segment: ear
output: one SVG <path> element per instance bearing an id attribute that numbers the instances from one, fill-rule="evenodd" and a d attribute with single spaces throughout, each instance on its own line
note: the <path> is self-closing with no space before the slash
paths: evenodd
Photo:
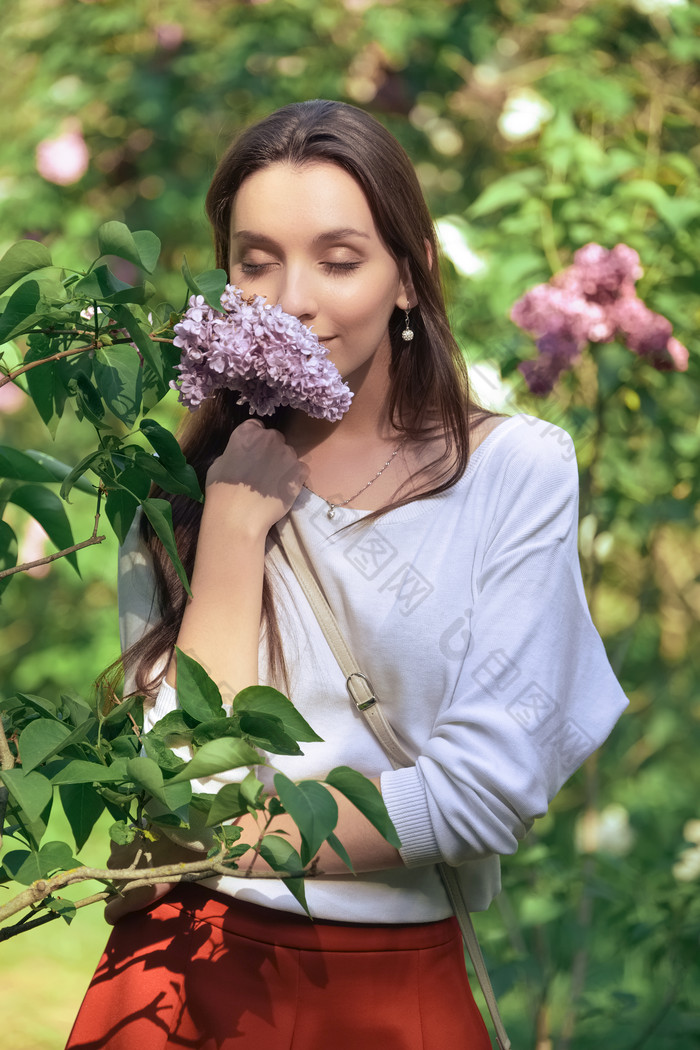
<path id="1" fill-rule="evenodd" d="M 399 293 L 396 300 L 396 306 L 402 310 L 408 310 L 417 305 L 417 298 L 407 259 L 400 262 L 400 278 Z"/>
<path id="2" fill-rule="evenodd" d="M 417 298 L 407 259 L 403 259 L 400 265 L 401 282 L 399 296 L 396 301 L 396 305 L 402 310 L 410 309 L 418 305 Z M 424 243 L 428 265 L 428 269 L 432 270 L 434 262 L 434 255 L 433 248 L 429 240 L 425 239 Z"/>

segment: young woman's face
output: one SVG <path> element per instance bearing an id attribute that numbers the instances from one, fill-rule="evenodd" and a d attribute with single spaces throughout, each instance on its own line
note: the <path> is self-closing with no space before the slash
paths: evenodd
<path id="1" fill-rule="evenodd" d="M 260 295 L 301 320 L 328 347 L 330 358 L 346 380 L 381 350 L 389 361 L 388 323 L 394 307 L 407 308 L 407 288 L 398 265 L 380 239 L 363 192 L 351 176 L 335 164 L 324 162 L 298 167 L 280 161 L 252 175 L 243 182 L 233 202 L 231 224 L 230 282 L 247 292 Z"/>

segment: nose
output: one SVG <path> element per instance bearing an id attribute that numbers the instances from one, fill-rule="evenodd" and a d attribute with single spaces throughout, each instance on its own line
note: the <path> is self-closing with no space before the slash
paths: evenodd
<path id="1" fill-rule="evenodd" d="M 278 302 L 284 311 L 296 317 L 304 324 L 310 324 L 317 315 L 318 311 L 318 304 L 312 276 L 304 266 L 289 266 L 284 269 L 279 289 Z"/>

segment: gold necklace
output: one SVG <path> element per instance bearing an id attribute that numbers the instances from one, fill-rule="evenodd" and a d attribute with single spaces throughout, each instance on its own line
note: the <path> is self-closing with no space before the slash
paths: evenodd
<path id="1" fill-rule="evenodd" d="M 336 510 L 345 506 L 358 497 L 378 479 L 390 465 L 405 443 L 406 439 L 405 437 L 395 449 L 389 458 L 375 475 L 356 493 L 344 501 L 335 503 L 324 497 L 319 497 L 327 503 L 328 509 L 326 513 L 328 518 L 332 520 L 335 516 Z"/>

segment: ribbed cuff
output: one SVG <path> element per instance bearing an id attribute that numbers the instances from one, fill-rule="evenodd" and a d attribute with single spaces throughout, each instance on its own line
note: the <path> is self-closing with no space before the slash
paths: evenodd
<path id="1" fill-rule="evenodd" d="M 145 714 L 144 719 L 144 732 L 148 732 L 163 716 L 173 710 L 177 708 L 177 696 L 176 689 L 170 685 L 163 679 L 154 703 Z"/>
<path id="2" fill-rule="evenodd" d="M 418 769 L 414 766 L 383 772 L 381 778 L 381 788 L 383 799 L 402 844 L 400 854 L 405 864 L 408 868 L 438 863 L 443 860 L 439 850 L 430 818 L 427 800 Z"/>

